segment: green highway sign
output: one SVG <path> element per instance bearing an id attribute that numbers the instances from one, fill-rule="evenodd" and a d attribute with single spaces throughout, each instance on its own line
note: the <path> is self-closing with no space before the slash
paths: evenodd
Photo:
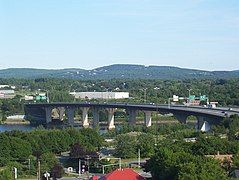
<path id="1" fill-rule="evenodd" d="M 202 95 L 201 97 L 200 95 L 200 101 L 205 101 L 207 99 L 206 95 Z"/>
<path id="2" fill-rule="evenodd" d="M 190 101 L 195 100 L 195 95 L 190 95 L 189 98 Z"/>
<path id="3" fill-rule="evenodd" d="M 36 101 L 43 101 L 47 100 L 47 97 L 45 96 L 41 96 L 39 95 L 35 97 Z"/>

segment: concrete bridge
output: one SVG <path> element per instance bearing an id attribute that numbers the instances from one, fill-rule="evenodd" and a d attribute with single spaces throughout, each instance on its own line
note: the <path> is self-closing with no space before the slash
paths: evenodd
<path id="1" fill-rule="evenodd" d="M 25 104 L 25 111 L 26 119 L 33 123 L 38 124 L 46 125 L 52 122 L 52 113 L 53 109 L 57 110 L 59 115 L 58 119 L 62 120 L 64 115 L 67 117 L 67 123 L 70 125 L 74 125 L 75 110 L 80 109 L 82 113 L 82 123 L 83 127 L 89 127 L 89 117 L 88 119 L 89 109 L 92 114 L 93 118 L 93 126 L 97 126 L 99 123 L 100 111 L 106 111 L 108 116 L 108 129 L 115 129 L 114 116 L 115 112 L 121 109 L 125 110 L 129 120 L 129 124 L 133 125 L 136 124 L 136 120 L 137 114 L 141 110 L 144 114 L 144 123 L 146 127 L 150 127 L 152 124 L 152 113 L 155 112 L 162 114 L 167 114 L 172 113 L 176 119 L 182 123 L 186 123 L 188 116 L 195 116 L 198 122 L 197 124 L 199 129 L 205 121 L 210 125 L 219 123 L 223 118 L 228 117 L 234 114 L 239 115 L 239 110 L 232 110 L 228 108 L 212 108 L 177 105 L 177 106 L 170 105 L 139 104 L 117 103 L 96 103 L 87 102 L 83 103 L 52 103 L 30 104 Z"/>

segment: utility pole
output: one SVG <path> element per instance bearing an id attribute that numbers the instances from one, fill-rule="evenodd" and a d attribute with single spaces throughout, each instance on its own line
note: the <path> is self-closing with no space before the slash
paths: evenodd
<path id="1" fill-rule="evenodd" d="M 29 172 L 30 174 L 30 166 L 31 168 L 30 162 L 31 164 L 30 159 L 28 159 L 28 164 Z"/>
<path id="2" fill-rule="evenodd" d="M 146 105 L 147 99 L 147 88 L 145 88 L 144 91 L 144 102 Z"/>
<path id="3" fill-rule="evenodd" d="M 78 163 L 79 165 L 79 173 L 78 171 L 79 174 L 79 178 L 81 174 L 81 161 L 80 158 Z"/>
<path id="4" fill-rule="evenodd" d="M 17 180 L 17 168 L 15 167 L 13 168 L 14 172 L 14 180 Z"/>
<path id="5" fill-rule="evenodd" d="M 119 168 L 121 171 L 122 167 L 121 162 L 121 157 L 119 160 Z"/>
<path id="6" fill-rule="evenodd" d="M 40 165 L 40 160 L 38 160 L 38 171 L 37 176 L 38 174 L 38 180 L 41 180 Z"/>
<path id="7" fill-rule="evenodd" d="M 140 149 L 138 149 L 138 166 L 140 169 Z"/>
<path id="8" fill-rule="evenodd" d="M 159 118 L 158 113 L 159 115 L 158 108 L 158 104 L 156 104 L 157 108 L 156 109 L 156 133 L 157 143 L 158 141 L 158 128 L 159 130 L 158 125 L 159 127 L 158 122 Z M 155 141 L 155 147 L 157 144 L 155 139 Z"/>
<path id="9" fill-rule="evenodd" d="M 49 100 L 49 95 L 48 90 L 46 90 L 47 96 L 47 103 L 49 103 L 50 99 Z"/>
<path id="10" fill-rule="evenodd" d="M 168 98 L 168 109 L 170 109 L 171 102 L 172 98 Z"/>

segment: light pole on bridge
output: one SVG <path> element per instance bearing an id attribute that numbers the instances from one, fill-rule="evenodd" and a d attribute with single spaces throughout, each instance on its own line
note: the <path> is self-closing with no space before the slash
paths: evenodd
<path id="1" fill-rule="evenodd" d="M 190 97 L 191 93 L 189 93 L 193 90 L 191 88 L 186 90 L 188 91 L 188 97 Z"/>

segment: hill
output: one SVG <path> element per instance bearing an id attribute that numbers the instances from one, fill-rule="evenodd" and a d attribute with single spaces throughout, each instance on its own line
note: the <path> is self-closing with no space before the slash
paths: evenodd
<path id="1" fill-rule="evenodd" d="M 69 69 L 61 69 L 57 70 L 45 69 L 20 68 L 12 68 L 0 70 L 0 78 L 25 78 L 29 79 L 36 78 L 63 78 L 84 79 L 123 79 L 121 78 L 136 79 L 138 78 L 143 79 L 169 79 L 208 78 L 232 78 L 239 77 L 239 70 L 233 71 L 209 71 L 190 69 L 176 67 L 166 66 L 150 66 L 136 65 L 118 64 L 106 66 L 90 70 L 79 69 L 75 68 Z"/>

